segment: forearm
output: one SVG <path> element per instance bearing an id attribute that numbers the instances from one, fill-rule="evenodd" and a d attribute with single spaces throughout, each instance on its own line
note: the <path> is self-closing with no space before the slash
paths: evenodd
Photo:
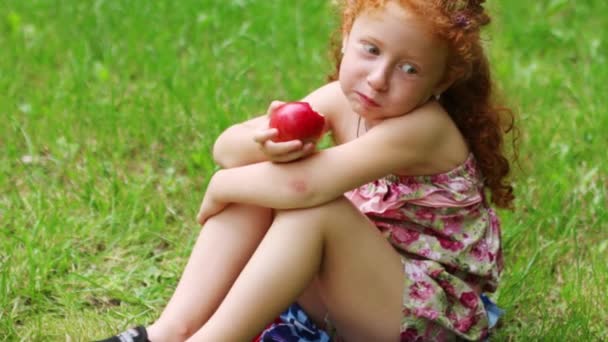
<path id="1" fill-rule="evenodd" d="M 214 175 L 207 191 L 220 203 L 241 203 L 276 209 L 308 208 L 326 203 L 342 196 L 345 192 L 402 169 L 406 169 L 409 164 L 398 157 L 410 160 L 418 159 L 392 143 L 393 138 L 387 139 L 383 130 L 372 130 L 363 137 L 350 142 L 319 151 L 306 158 L 291 163 L 282 163 L 262 162 L 230 169 L 221 170 Z M 398 135 L 400 133 L 396 130 L 390 134 Z"/>
<path id="2" fill-rule="evenodd" d="M 325 197 L 315 193 L 303 174 L 295 168 L 293 163 L 289 164 L 275 164 L 268 161 L 235 168 L 222 170 L 214 175 L 209 186 L 213 188 L 218 200 L 229 203 L 241 203 L 276 209 L 289 209 L 310 207 L 321 204 L 320 199 Z"/>
<path id="3" fill-rule="evenodd" d="M 265 125 L 264 119 L 258 118 L 247 122 L 234 125 L 225 130 L 216 140 L 213 149 L 213 157 L 215 162 L 223 168 L 232 168 L 268 160 L 260 149 L 258 144 L 253 139 L 253 135 L 256 128 Z"/>

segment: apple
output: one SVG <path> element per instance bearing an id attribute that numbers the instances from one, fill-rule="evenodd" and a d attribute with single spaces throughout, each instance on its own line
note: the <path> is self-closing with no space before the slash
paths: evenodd
<path id="1" fill-rule="evenodd" d="M 305 102 L 288 102 L 276 108 L 270 115 L 269 127 L 278 129 L 278 135 L 271 141 L 278 142 L 282 142 L 294 140 L 300 140 L 304 143 L 315 142 L 320 138 L 325 124 L 325 117 L 312 109 L 309 103 Z"/>

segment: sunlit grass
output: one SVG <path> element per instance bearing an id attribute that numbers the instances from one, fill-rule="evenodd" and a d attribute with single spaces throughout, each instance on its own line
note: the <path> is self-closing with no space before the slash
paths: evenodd
<path id="1" fill-rule="evenodd" d="M 193 219 L 208 178 L 216 168 L 208 154 L 215 138 L 228 124 L 263 112 L 272 99 L 296 100 L 322 83 L 333 68 L 328 57 L 328 39 L 336 29 L 329 1 L 130 1 L 64 2 L 7 0 L 0 4 L 0 341 L 89 340 L 137 323 L 152 321 L 171 295 L 199 229 Z M 497 80 L 507 100 L 518 111 L 521 134 L 520 168 L 516 168 L 517 211 L 502 213 L 507 268 L 495 299 L 508 311 L 494 340 L 545 340 L 584 341 L 608 339 L 608 265 L 608 177 L 605 84 L 608 80 L 606 2 L 517 1 L 493 3 L 494 25 L 487 39 Z"/>

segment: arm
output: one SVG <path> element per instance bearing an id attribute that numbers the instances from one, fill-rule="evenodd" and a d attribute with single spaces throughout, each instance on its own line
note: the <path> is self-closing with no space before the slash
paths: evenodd
<path id="1" fill-rule="evenodd" d="M 230 168 L 268 160 L 254 140 L 254 133 L 268 127 L 268 118 L 266 114 L 229 127 L 217 138 L 213 147 L 213 158 L 216 163 L 223 168 Z"/>
<path id="2" fill-rule="evenodd" d="M 363 136 L 348 143 L 321 151 L 308 158 L 290 164 L 276 164 L 263 162 L 218 172 L 212 179 L 207 190 L 213 201 L 224 203 L 238 202 L 278 209 L 289 209 L 315 206 L 337 198 L 347 191 L 391 173 L 396 173 L 419 168 L 433 162 L 438 154 L 444 155 L 449 146 L 443 133 L 452 124 L 447 114 L 436 107 L 425 106 L 407 115 L 384 120 Z"/>
<path id="3" fill-rule="evenodd" d="M 227 129 L 217 138 L 213 148 L 213 157 L 215 162 L 223 168 L 231 168 L 265 161 L 286 162 L 293 161 L 309 154 L 314 150 L 314 145 L 304 146 L 298 140 L 281 143 L 275 143 L 267 140 L 271 138 L 268 128 L 269 122 L 268 114 L 282 103 L 275 101 L 270 106 L 267 114 L 249 120 L 232 126 Z M 334 110 L 331 99 L 332 95 L 338 88 L 337 83 L 331 83 L 321 87 L 301 100 L 310 103 L 315 110 L 325 115 L 326 119 L 326 125 L 324 133 L 330 130 L 332 114 Z"/>

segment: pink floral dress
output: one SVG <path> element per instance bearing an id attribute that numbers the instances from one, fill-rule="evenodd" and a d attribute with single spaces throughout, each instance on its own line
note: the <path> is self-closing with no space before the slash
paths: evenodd
<path id="1" fill-rule="evenodd" d="M 401 253 L 405 272 L 401 333 L 402 341 L 436 341 L 451 340 L 456 336 L 472 340 L 484 339 L 488 333 L 488 319 L 480 296 L 481 292 L 494 292 L 502 269 L 501 235 L 499 221 L 495 213 L 485 201 L 482 189 L 482 180 L 472 153 L 463 164 L 448 172 L 430 176 L 388 176 L 360 187 L 345 194 L 357 207 L 373 221 L 395 248 Z"/>

